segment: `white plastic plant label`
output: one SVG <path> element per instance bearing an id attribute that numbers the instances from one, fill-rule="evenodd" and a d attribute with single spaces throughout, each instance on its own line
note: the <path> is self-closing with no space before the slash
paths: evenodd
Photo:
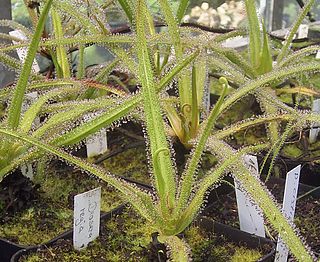
<path id="1" fill-rule="evenodd" d="M 23 48 L 17 48 L 17 53 L 21 61 L 24 63 L 27 55 L 27 50 L 29 50 L 25 47 L 21 47 Z M 27 38 L 23 33 L 21 30 L 14 30 L 9 32 L 10 35 L 18 38 L 22 40 L 27 40 Z M 40 69 L 36 61 L 34 61 L 33 64 L 32 68 L 35 72 L 39 72 L 40 70 Z M 14 45 L 15 44 L 19 44 L 21 42 L 16 41 L 12 41 Z"/>
<path id="2" fill-rule="evenodd" d="M 25 98 L 22 105 L 22 113 L 23 113 L 28 110 L 28 109 L 32 104 L 32 103 L 38 99 L 38 93 L 36 92 L 32 92 L 27 94 L 26 93 Z"/>
<path id="3" fill-rule="evenodd" d="M 203 104 L 204 112 L 205 110 L 206 114 L 208 114 L 210 110 L 210 85 L 208 84 L 206 84 L 204 89 L 203 98 Z"/>
<path id="4" fill-rule="evenodd" d="M 37 100 L 38 96 L 38 93 L 36 92 L 32 92 L 27 94 L 26 93 L 24 101 L 22 105 L 22 113 L 26 112 L 33 102 L 33 101 Z M 20 169 L 23 175 L 27 177 L 32 180 L 33 180 L 34 174 L 32 164 L 24 164 L 26 165 L 21 165 Z M 34 125 L 38 125 L 40 124 L 40 120 L 38 116 L 34 121 L 33 123 Z"/>
<path id="5" fill-rule="evenodd" d="M 247 46 L 249 42 L 249 38 L 247 37 L 238 36 L 236 37 L 227 39 L 227 40 L 222 43 L 222 45 L 223 47 L 236 49 L 239 48 L 243 48 Z"/>
<path id="6" fill-rule="evenodd" d="M 298 192 L 301 165 L 298 166 L 287 173 L 284 195 L 283 203 L 282 212 L 289 221 L 292 222 L 294 217 L 296 205 L 297 196 Z M 276 255 L 275 262 L 287 262 L 288 255 L 289 251 L 287 247 L 282 240 L 280 236 L 279 235 L 278 239 L 276 251 Z"/>
<path id="7" fill-rule="evenodd" d="M 308 37 L 308 33 L 309 27 L 307 24 L 302 24 L 299 26 L 298 33 L 298 38 L 306 38 Z"/>
<path id="8" fill-rule="evenodd" d="M 97 133 L 91 135 L 86 138 L 86 142 L 87 156 L 88 158 L 96 156 L 104 153 L 108 150 L 107 143 L 107 132 L 105 128 L 103 128 L 96 132 Z M 87 115 L 85 115 L 84 118 L 85 121 L 90 120 L 92 116 L 89 114 Z"/>
<path id="9" fill-rule="evenodd" d="M 98 132 L 97 133 L 90 136 L 86 139 L 87 157 L 91 157 L 96 156 L 102 154 L 107 151 L 107 133 L 105 127 Z"/>
<path id="10" fill-rule="evenodd" d="M 33 180 L 34 174 L 32 164 L 28 163 L 28 164 L 21 165 L 20 169 L 22 174 L 26 177 L 30 179 L 31 180 Z"/>
<path id="11" fill-rule="evenodd" d="M 315 57 L 316 59 L 320 59 L 320 50 L 319 50 L 316 55 Z"/>
<path id="12" fill-rule="evenodd" d="M 73 238 L 73 245 L 76 250 L 80 250 L 87 247 L 88 244 L 99 236 L 100 218 L 101 196 L 101 188 L 97 188 L 81 194 L 76 195 L 74 198 L 74 215 Z"/>
<path id="13" fill-rule="evenodd" d="M 235 185 L 236 195 L 238 210 L 240 226 L 241 230 L 258 236 L 265 237 L 264 220 L 262 215 L 262 211 L 247 194 L 243 193 L 246 191 L 242 187 L 239 181 L 236 180 L 234 181 Z M 245 155 L 245 162 L 249 169 L 250 169 L 251 173 L 258 177 L 259 177 L 259 173 L 257 157 L 250 155 Z"/>
<path id="14" fill-rule="evenodd" d="M 318 134 L 319 134 L 320 130 L 320 128 L 311 128 L 309 134 L 309 142 L 312 143 L 316 142 Z M 312 111 L 316 113 L 320 113 L 320 99 L 317 99 L 313 101 Z M 320 125 L 320 123 L 317 124 Z"/>

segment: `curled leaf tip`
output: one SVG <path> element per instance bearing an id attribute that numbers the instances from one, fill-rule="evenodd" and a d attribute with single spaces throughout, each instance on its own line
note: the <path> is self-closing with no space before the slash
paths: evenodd
<path id="1" fill-rule="evenodd" d="M 225 77 L 221 77 L 220 76 L 219 81 L 220 84 L 228 86 L 228 81 Z"/>
<path id="2" fill-rule="evenodd" d="M 169 149 L 167 148 L 160 148 L 155 151 L 155 156 L 157 159 L 160 154 L 162 151 L 165 155 L 169 155 L 170 153 Z"/>

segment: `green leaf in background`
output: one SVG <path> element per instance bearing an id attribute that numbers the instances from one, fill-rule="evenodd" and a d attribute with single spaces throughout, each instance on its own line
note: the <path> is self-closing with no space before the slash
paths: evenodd
<path id="1" fill-rule="evenodd" d="M 269 41 L 268 40 L 268 36 L 264 23 L 262 23 L 263 31 L 263 45 L 260 60 L 260 64 L 258 70 L 258 72 L 260 75 L 272 71 L 273 64 L 272 55 L 270 51 Z"/>

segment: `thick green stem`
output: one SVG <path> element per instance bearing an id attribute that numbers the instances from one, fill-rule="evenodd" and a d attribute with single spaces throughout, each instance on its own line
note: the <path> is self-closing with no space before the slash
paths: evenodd
<path id="1" fill-rule="evenodd" d="M 227 92 L 228 86 L 228 81 L 224 78 L 220 78 L 220 81 L 223 87 L 223 91 L 218 101 L 210 113 L 208 119 L 203 123 L 201 128 L 203 128 L 199 135 L 199 140 L 192 154 L 191 159 L 188 163 L 187 169 L 185 173 L 183 174 L 182 179 L 182 185 L 179 194 L 177 211 L 179 212 L 182 209 L 184 209 L 190 199 L 189 199 L 192 189 L 192 187 L 196 171 L 203 151 L 206 145 L 207 140 L 210 135 L 215 122 L 217 118 L 225 96 Z"/>

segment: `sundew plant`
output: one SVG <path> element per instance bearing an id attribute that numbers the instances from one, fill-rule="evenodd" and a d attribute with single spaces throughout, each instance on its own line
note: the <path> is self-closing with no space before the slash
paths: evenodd
<path id="1" fill-rule="evenodd" d="M 50 8 L 53 1 L 48 1 L 42 9 L 41 16 L 37 16 L 33 9 L 29 10 L 35 24 L 35 32 L 13 21 L 1 20 L 0 24 L 19 30 L 30 40 L 26 41 L 9 35 L 2 34 L 1 37 L 18 42 L 14 45 L 1 46 L 0 61 L 10 68 L 17 71 L 18 78 L 17 83 L 2 89 L 0 93 L 0 99 L 4 107 L 1 120 L 1 126 L 27 134 L 62 147 L 63 143 L 53 142 L 63 134 L 67 134 L 74 127 L 78 126 L 79 121 L 84 122 L 85 115 L 92 115 L 113 103 L 117 97 L 126 96 L 126 91 L 120 88 L 113 87 L 103 81 L 99 82 L 94 79 L 84 79 L 84 71 L 83 46 L 79 46 L 79 61 L 76 76 L 72 77 L 69 52 L 74 46 L 65 47 L 60 45 L 50 46 L 38 46 L 43 37 L 49 35 L 48 28 L 44 28 L 48 15 L 52 22 L 52 30 L 51 37 L 56 38 L 63 38 L 70 35 L 70 29 L 63 30 L 63 23 L 60 15 L 55 8 Z M 16 167 L 26 162 L 38 159 L 43 155 L 40 151 L 34 150 L 20 141 L 15 141 L 2 137 L 0 148 L 0 174 L 1 178 Z M 32 71 L 32 65 L 37 52 L 51 59 L 53 67 L 46 72 L 45 77 Z M 16 59 L 8 55 L 10 51 L 28 46 L 28 52 L 23 65 Z M 37 92 L 38 98 L 31 101 L 26 93 Z M 107 67 L 100 73 L 99 77 L 112 69 Z M 75 27 L 73 36 L 81 31 L 81 27 Z M 100 98 L 105 93 L 110 94 L 104 99 Z M 90 101 L 86 98 L 96 97 Z M 40 118 L 45 120 L 38 123 Z M 92 135 L 96 130 L 88 133 Z M 27 102 L 32 105 L 26 106 Z"/>
<path id="2" fill-rule="evenodd" d="M 245 165 L 243 156 L 271 148 L 274 142 L 255 144 L 235 150 L 225 141 L 228 136 L 251 126 L 291 122 L 298 129 L 320 121 L 320 115 L 291 108 L 269 95 L 267 86 L 271 83 L 320 71 L 320 62 L 313 61 L 293 66 L 286 64 L 276 70 L 261 72 L 259 77 L 247 78 L 240 67 L 245 66 L 249 71 L 253 68 L 234 50 L 223 47 L 219 42 L 223 36 L 216 40 L 205 32 L 179 27 L 179 23 L 188 5 L 188 1 L 180 1 L 176 14 L 167 0 L 160 0 L 159 4 L 167 29 L 160 32 L 154 30 L 152 15 L 145 0 L 119 0 L 119 5 L 128 18 L 132 34 L 113 34 L 103 16 L 109 6 L 91 1 L 83 1 L 80 9 L 78 1 L 48 1 L 41 2 L 41 14 L 35 16 L 36 31 L 30 35 L 30 40 L 16 45 L 0 46 L 0 61 L 18 71 L 18 80 L 16 84 L 1 91 L 1 97 L 9 102 L 0 126 L 2 157 L 8 149 L 12 150 L 10 161 L 1 162 L 0 178 L 29 159 L 39 160 L 43 157 L 57 157 L 80 168 L 115 187 L 140 215 L 147 219 L 159 235 L 159 240 L 168 246 L 170 259 L 174 261 L 188 261 L 192 256 L 186 242 L 178 236 L 188 227 L 200 212 L 208 192 L 219 183 L 223 176 L 230 173 L 240 181 L 246 192 L 261 208 L 266 218 L 282 238 L 298 261 L 313 261 L 313 256 L 300 237 L 297 229 L 282 214 L 270 193 Z M 153 191 L 145 191 L 102 168 L 68 154 L 71 146 L 79 145 L 86 137 L 104 127 L 115 125 L 137 117 L 144 125 Z M 174 129 L 173 114 L 179 115 L 177 127 L 189 129 L 196 117 L 191 108 L 197 108 L 197 122 L 199 118 L 199 109 L 195 98 L 202 81 L 198 81 L 197 66 L 212 63 L 220 66 L 223 73 L 219 80 L 223 91 L 195 133 L 187 139 L 191 152 L 183 172 L 177 172 L 170 129 Z M 67 49 L 74 48 L 82 49 L 92 44 L 99 44 L 111 50 L 116 58 L 104 67 L 93 81 L 71 78 Z M 282 111 L 269 113 L 228 126 L 223 130 L 217 130 L 215 126 L 217 119 L 235 103 L 248 95 L 258 93 L 265 93 L 271 104 L 280 107 Z M 111 70 L 117 66 L 135 76 L 139 89 L 136 93 L 118 93 L 111 88 L 107 94 L 97 97 L 91 95 L 97 87 L 108 87 L 105 82 Z M 54 56 L 55 73 L 52 79 L 46 79 L 31 72 L 31 66 L 36 53 L 46 50 Z M 204 151 L 214 154 L 219 161 L 210 171 L 199 178 L 198 169 Z M 24 114 L 21 109 L 25 94 L 32 90 L 39 90 L 40 97 Z M 28 50 L 26 61 L 22 66 L 7 54 L 10 50 L 26 46 Z M 60 18 L 67 15 L 77 28 L 72 37 L 64 37 L 65 31 Z M 53 20 L 54 33 L 41 40 L 45 22 L 47 17 Z M 229 84 L 238 74 L 243 80 L 239 88 L 231 90 Z M 32 126 L 35 116 L 43 115 L 45 120 L 37 126 Z M 176 97 L 168 97 L 167 90 L 173 87 L 178 89 Z M 94 113 L 88 122 L 81 119 L 82 115 Z M 247 1 L 247 10 L 253 7 L 253 1 Z M 21 27 L 12 22 L 2 21 L 13 27 Z M 13 150 L 11 145 L 18 145 L 19 150 Z M 167 106 L 176 112 L 171 114 Z"/>
<path id="3" fill-rule="evenodd" d="M 275 75 L 274 79 L 264 84 L 258 88 L 252 93 L 259 104 L 262 112 L 267 115 L 280 115 L 285 112 L 295 112 L 295 109 L 285 104 L 276 93 L 284 93 L 293 94 L 297 96 L 295 107 L 298 107 L 299 99 L 302 95 L 312 96 L 316 93 L 311 89 L 301 84 L 294 88 L 287 88 L 284 84 L 284 79 L 277 77 L 279 71 L 285 70 L 292 71 L 285 80 L 295 83 L 305 83 L 304 78 L 308 78 L 308 75 L 315 70 L 306 68 L 310 65 L 304 58 L 311 57 L 311 60 L 315 61 L 314 56 L 319 49 L 319 45 L 313 45 L 305 46 L 298 51 L 293 51 L 292 47 L 294 38 L 298 33 L 299 27 L 308 13 L 316 2 L 312 0 L 306 3 L 294 22 L 285 39 L 278 48 L 271 44 L 270 38 L 266 31 L 263 21 L 257 14 L 255 1 L 245 0 L 248 22 L 248 30 L 237 30 L 217 37 L 216 41 L 221 43 L 237 36 L 248 36 L 249 42 L 247 50 L 233 57 L 226 53 L 228 60 L 223 57 L 220 58 L 229 63 L 229 65 L 221 60 L 218 66 L 214 66 L 218 73 L 224 76 L 226 71 L 230 74 L 229 79 L 233 84 L 233 86 L 241 87 L 245 83 L 255 79 L 263 78 L 266 75 Z M 267 136 L 272 142 L 272 147 L 269 153 L 272 151 L 272 161 L 268 173 L 270 174 L 276 157 L 287 138 L 291 134 L 296 130 L 290 121 L 283 122 L 279 121 L 272 121 L 266 125 Z M 305 71 L 303 75 L 299 70 Z M 279 171 L 275 169 L 276 175 Z M 283 128 L 284 124 L 287 127 Z"/>

